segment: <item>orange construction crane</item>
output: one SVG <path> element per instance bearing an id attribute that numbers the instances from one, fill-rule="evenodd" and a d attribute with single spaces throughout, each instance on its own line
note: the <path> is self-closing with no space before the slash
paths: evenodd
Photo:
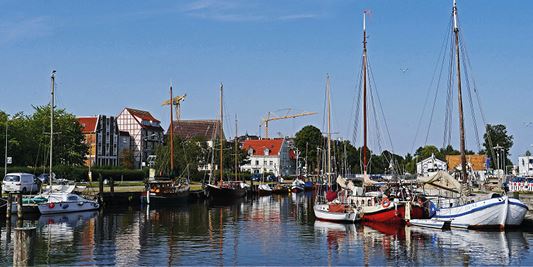
<path id="1" fill-rule="evenodd" d="M 313 115 L 318 113 L 316 112 L 304 112 L 296 114 L 281 116 L 275 117 L 271 117 L 271 112 L 268 112 L 267 116 L 262 120 L 262 125 L 264 122 L 265 130 L 265 138 L 269 138 L 268 137 L 269 130 L 268 132 L 269 122 L 272 121 L 279 120 L 296 118 L 299 117 Z"/>

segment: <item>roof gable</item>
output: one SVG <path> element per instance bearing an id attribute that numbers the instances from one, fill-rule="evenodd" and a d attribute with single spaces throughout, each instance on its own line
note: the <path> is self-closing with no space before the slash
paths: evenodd
<path id="1" fill-rule="evenodd" d="M 80 117 L 76 119 L 78 120 L 78 121 L 82 127 L 82 133 L 87 134 L 96 132 L 97 128 L 96 130 L 98 119 L 98 117 Z"/>
<path id="2" fill-rule="evenodd" d="M 248 151 L 251 149 L 253 150 L 253 156 L 267 156 L 279 155 L 284 141 L 284 139 L 279 138 L 277 139 L 270 139 L 250 140 L 246 140 L 243 145 L 243 150 Z M 268 152 L 265 150 L 268 149 Z"/>
<path id="3" fill-rule="evenodd" d="M 139 118 L 142 120 L 143 120 L 160 123 L 161 122 L 154 117 L 153 117 L 150 112 L 136 109 L 128 108 L 125 109 L 131 114 L 131 115 Z"/>
<path id="4" fill-rule="evenodd" d="M 173 122 L 173 127 L 174 135 L 184 139 L 188 139 L 196 137 L 200 137 L 208 140 L 216 139 L 219 133 L 218 130 L 220 127 L 220 120 L 178 120 Z M 167 134 L 169 134 L 170 126 L 167 130 Z M 222 137 L 224 138 L 224 132 L 222 132 Z"/>

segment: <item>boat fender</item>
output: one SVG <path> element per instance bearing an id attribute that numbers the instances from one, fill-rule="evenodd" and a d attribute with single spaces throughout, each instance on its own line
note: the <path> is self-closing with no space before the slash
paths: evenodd
<path id="1" fill-rule="evenodd" d="M 420 198 L 418 198 L 418 201 L 417 201 L 420 206 L 423 207 L 424 205 L 424 201 Z"/>
<path id="2" fill-rule="evenodd" d="M 49 205 L 48 205 L 50 209 L 56 208 L 55 207 L 55 203 L 49 203 Z"/>
<path id="3" fill-rule="evenodd" d="M 386 208 L 390 206 L 391 203 L 388 198 L 384 198 L 381 202 L 382 207 Z"/>
<path id="4" fill-rule="evenodd" d="M 79 206 L 83 206 L 84 204 L 83 200 L 82 202 L 81 200 L 78 204 Z"/>

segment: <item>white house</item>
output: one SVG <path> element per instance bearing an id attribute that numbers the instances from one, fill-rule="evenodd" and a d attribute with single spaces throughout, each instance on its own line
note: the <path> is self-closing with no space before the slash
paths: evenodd
<path id="1" fill-rule="evenodd" d="M 243 142 L 243 148 L 248 154 L 250 163 L 241 166 L 241 171 L 248 171 L 253 174 L 272 173 L 277 176 L 287 176 L 295 174 L 295 156 L 294 151 L 290 149 L 288 141 L 282 138 L 277 138 L 273 139 L 247 140 Z"/>
<path id="2" fill-rule="evenodd" d="M 518 171 L 519 171 L 518 175 L 523 176 L 533 176 L 533 156 L 520 156 L 518 159 Z"/>
<path id="3" fill-rule="evenodd" d="M 432 154 L 432 156 L 421 161 L 417 163 L 417 174 L 422 176 L 426 176 L 431 173 L 436 172 L 440 170 L 446 171 L 447 169 L 447 163 L 444 161 L 440 160 L 433 155 L 435 154 Z"/>

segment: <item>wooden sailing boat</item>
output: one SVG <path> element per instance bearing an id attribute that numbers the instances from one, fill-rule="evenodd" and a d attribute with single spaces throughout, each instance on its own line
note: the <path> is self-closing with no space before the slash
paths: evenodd
<path id="1" fill-rule="evenodd" d="M 328 125 L 327 144 L 327 158 L 326 162 L 327 168 L 327 191 L 325 196 L 321 195 L 320 191 L 313 207 L 315 217 L 320 220 L 336 222 L 354 222 L 359 220 L 358 211 L 354 205 L 350 205 L 342 201 L 337 200 L 338 194 L 331 189 L 332 182 L 331 177 L 332 173 L 331 162 L 331 127 L 330 96 L 330 85 L 329 76 L 327 76 L 326 85 L 327 109 L 327 121 Z"/>
<path id="2" fill-rule="evenodd" d="M 505 196 L 493 195 L 494 197 L 483 199 L 474 195 L 470 194 L 469 183 L 465 151 L 465 132 L 463 114 L 460 53 L 459 30 L 457 15 L 457 7 L 456 0 L 453 0 L 453 30 L 454 38 L 456 74 L 458 98 L 459 127 L 460 141 L 461 166 L 460 183 L 456 192 L 460 192 L 459 205 L 451 207 L 441 207 L 437 209 L 434 219 L 439 220 L 449 221 L 452 227 L 467 228 L 497 228 L 502 229 L 507 225 L 520 225 L 528 209 L 522 202 L 516 199 L 512 199 Z M 438 173 L 434 176 L 423 180 L 424 183 L 434 184 L 440 180 L 447 180 L 455 179 L 444 173 Z M 443 203 L 450 203 L 445 201 Z"/>
<path id="3" fill-rule="evenodd" d="M 398 201 L 394 202 L 388 199 L 386 195 L 382 195 L 380 199 L 368 199 L 368 196 L 355 196 L 351 199 L 361 208 L 361 216 L 363 221 L 391 223 L 403 223 L 406 215 L 406 204 L 411 204 L 404 201 Z M 366 11 L 363 15 L 363 60 L 362 64 L 363 72 L 363 138 L 363 186 L 368 187 L 372 186 L 376 183 L 370 179 L 368 175 L 368 161 L 367 157 L 368 151 L 367 137 L 368 133 L 367 116 L 367 68 L 368 66 L 367 51 L 366 18 Z M 422 218 L 423 214 L 422 207 L 418 206 L 407 212 L 409 214 L 408 218 Z"/>
<path id="4" fill-rule="evenodd" d="M 145 184 L 146 190 L 141 197 L 141 202 L 146 204 L 157 205 L 168 205 L 183 204 L 189 200 L 190 188 L 188 178 L 183 181 L 177 181 L 172 177 L 157 177 L 159 178 L 154 180 L 148 179 Z M 169 134 L 170 146 L 169 144 L 170 152 L 170 170 L 169 174 L 172 176 L 174 172 L 174 135 L 173 112 L 173 107 L 174 101 L 172 89 L 172 84 L 169 89 L 170 93 L 169 107 L 170 105 L 170 121 Z"/>
<path id="5" fill-rule="evenodd" d="M 244 182 L 238 181 L 224 181 L 223 176 L 224 175 L 223 168 L 223 144 L 224 140 L 223 133 L 223 86 L 221 83 L 220 88 L 220 128 L 218 129 L 220 150 L 219 153 L 219 178 L 218 182 L 212 181 L 206 186 L 205 191 L 208 198 L 212 200 L 221 201 L 230 201 L 235 200 L 241 198 L 245 196 L 248 190 L 248 186 Z"/>

